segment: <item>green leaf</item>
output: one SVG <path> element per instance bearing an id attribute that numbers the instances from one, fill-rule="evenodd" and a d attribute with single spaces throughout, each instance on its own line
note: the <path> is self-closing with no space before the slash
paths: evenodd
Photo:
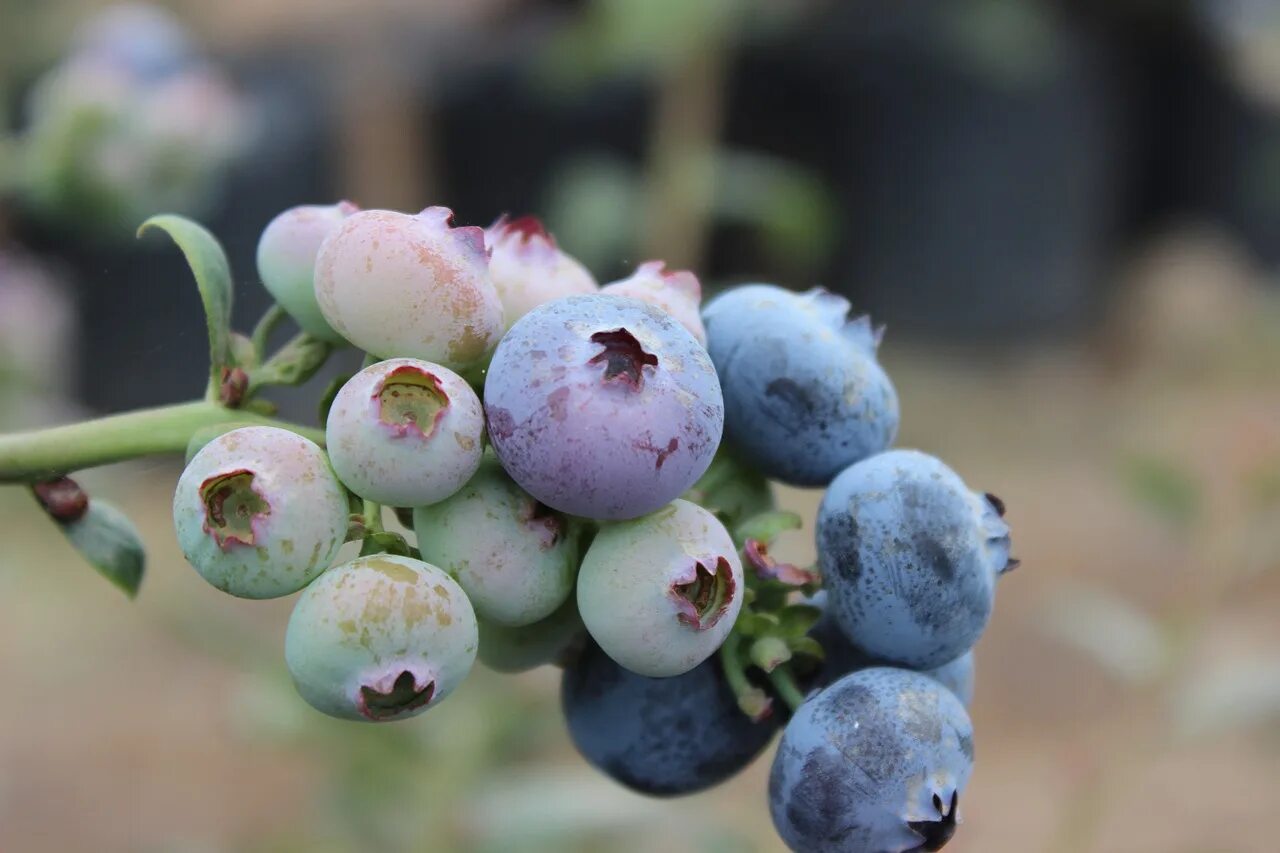
<path id="1" fill-rule="evenodd" d="M 793 655 L 813 658 L 821 661 L 825 656 L 825 652 L 820 643 L 812 637 L 808 636 L 801 636 L 789 640 L 788 645 Z"/>
<path id="2" fill-rule="evenodd" d="M 734 630 L 745 636 L 751 637 L 760 636 L 773 631 L 777 628 L 778 622 L 777 617 L 770 613 L 746 612 L 740 615 Z"/>
<path id="3" fill-rule="evenodd" d="M 136 596 L 145 571 L 145 550 L 139 533 L 130 520 L 116 507 L 99 499 L 91 499 L 86 513 L 78 520 L 61 526 L 62 531 L 73 546 L 95 569 L 132 599 Z"/>
<path id="4" fill-rule="evenodd" d="M 1134 499 L 1160 518 L 1175 526 L 1189 525 L 1199 516 L 1202 503 L 1202 485 L 1194 473 L 1177 461 L 1151 456 L 1137 456 L 1126 460 L 1123 475 L 1129 490 Z"/>
<path id="5" fill-rule="evenodd" d="M 139 237 L 151 229 L 160 229 L 170 236 L 183 253 L 194 275 L 205 311 L 210 349 L 210 385 L 216 388 L 223 369 L 229 365 L 231 358 L 231 311 L 233 295 L 233 284 L 229 262 L 223 249 L 215 237 L 201 225 L 178 215 L 162 214 L 149 219 L 141 225 L 137 232 Z"/>
<path id="6" fill-rule="evenodd" d="M 771 672 L 780 665 L 791 659 L 791 652 L 787 643 L 776 636 L 767 635 L 754 641 L 750 647 L 749 656 L 754 664 L 766 672 Z"/>
<path id="7" fill-rule="evenodd" d="M 798 514 L 788 511 L 767 511 L 753 516 L 740 525 L 734 533 L 736 541 L 744 541 L 748 539 L 754 539 L 769 545 L 783 532 L 802 528 L 802 519 Z"/>
<path id="8" fill-rule="evenodd" d="M 822 612 L 819 608 L 803 604 L 794 604 L 786 607 L 779 614 L 779 635 L 788 638 L 804 637 L 813 626 L 820 619 Z"/>

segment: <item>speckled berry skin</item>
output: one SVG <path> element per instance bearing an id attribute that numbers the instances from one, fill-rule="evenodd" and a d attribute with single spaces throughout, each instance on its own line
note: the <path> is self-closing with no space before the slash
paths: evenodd
<path id="1" fill-rule="evenodd" d="M 810 683 L 815 686 L 827 685 L 852 672 L 878 666 L 886 666 L 885 662 L 877 662 L 850 644 L 826 607 L 827 593 L 823 589 L 808 602 L 824 611 L 822 616 L 808 633 L 822 645 L 824 655 L 819 671 Z M 967 709 L 972 703 L 975 681 L 974 652 L 970 650 L 954 660 L 935 668 L 919 671 L 938 681 L 952 691 Z"/>
<path id="2" fill-rule="evenodd" d="M 508 477 L 491 454 L 461 490 L 443 502 L 414 510 L 414 526 L 422 558 L 445 569 L 459 582 L 482 620 L 511 627 L 526 625 L 546 618 L 571 596 L 580 558 L 580 524 L 539 504 Z"/>
<path id="3" fill-rule="evenodd" d="M 889 447 L 896 436 L 900 409 L 895 389 L 875 357 L 879 338 L 866 317 L 848 319 L 849 302 L 820 288 L 797 294 L 772 285 L 754 284 L 731 289 L 711 301 L 703 311 L 709 351 L 722 383 L 726 410 L 726 440 L 769 477 L 802 487 L 823 486 L 849 465 Z"/>
<path id="4" fill-rule="evenodd" d="M 687 331 L 662 311 L 636 300 L 606 295 L 566 297 L 536 308 L 519 321 L 501 341 L 490 365 L 484 391 L 490 438 L 505 469 L 522 488 L 547 505 L 570 514 L 597 519 L 632 519 L 660 508 L 684 492 L 706 471 L 720 442 L 724 419 L 723 401 L 714 369 L 705 351 Z"/>
<path id="5" fill-rule="evenodd" d="M 479 621 L 479 644 L 478 659 L 488 668 L 501 673 L 519 673 L 565 660 L 584 639 L 585 629 L 577 610 L 576 600 L 571 596 L 553 614 L 535 623 L 517 627 L 502 626 L 483 620 Z"/>
<path id="6" fill-rule="evenodd" d="M 483 361 L 501 336 L 504 326 L 501 302 L 489 274 L 483 230 L 477 227 L 449 227 L 450 210 L 434 206 L 414 216 L 385 210 L 367 210 L 351 215 L 322 244 L 316 263 L 316 296 L 325 319 L 344 338 L 378 357 L 413 357 L 459 370 Z"/>
<path id="7" fill-rule="evenodd" d="M 706 332 L 699 313 L 701 302 L 701 286 L 697 277 L 691 271 L 677 270 L 666 270 L 664 261 L 649 261 L 639 265 L 630 277 L 608 284 L 601 289 L 602 293 L 638 299 L 654 306 L 668 314 L 688 330 L 701 345 L 706 345 Z"/>
<path id="8" fill-rule="evenodd" d="M 564 296 L 595 293 L 598 289 L 596 281 L 584 265 L 560 249 L 553 238 L 535 217 L 526 216 L 511 220 L 503 216 L 485 231 L 486 244 L 490 250 L 490 274 L 502 303 L 507 328 L 538 305 Z"/>
<path id="9" fill-rule="evenodd" d="M 275 598 L 298 591 L 331 565 L 346 537 L 349 513 L 347 497 L 318 445 L 287 430 L 254 426 L 234 430 L 214 438 L 194 456 L 181 475 L 173 499 L 173 517 L 178 540 L 186 558 L 208 583 L 232 595 L 255 599 Z"/>
<path id="10" fill-rule="evenodd" d="M 980 636 L 992 612 L 997 576 L 1011 567 L 1009 527 L 999 515 L 998 502 L 968 489 L 958 475 L 937 459 L 915 450 L 894 450 L 852 465 L 832 482 L 821 502 L 816 523 L 817 549 L 831 612 L 848 640 L 871 658 L 917 669 L 929 669 L 948 663 L 968 651 Z"/>
<path id="11" fill-rule="evenodd" d="M 445 699 L 461 682 L 473 667 L 478 643 L 476 617 L 462 589 L 442 569 L 407 557 L 381 554 L 361 557 L 326 572 L 298 598 L 286 631 L 284 656 L 298 693 L 317 710 L 337 718 L 378 722 L 413 717 Z"/>
<path id="12" fill-rule="evenodd" d="M 390 359 L 367 367 L 350 379 L 338 392 L 329 411 L 326 426 L 326 443 L 335 472 L 344 484 L 360 497 L 388 505 L 414 507 L 442 501 L 464 486 L 478 468 L 482 457 L 483 411 L 478 397 L 462 377 L 442 366 L 414 359 Z"/>
<path id="13" fill-rule="evenodd" d="M 769 778 L 769 804 L 775 827 L 790 849 L 799 853 L 910 853 L 940 850 L 955 831 L 960 798 L 972 772 L 973 738 L 971 723 L 960 701 L 938 682 L 924 675 L 900 669 L 874 668 L 852 673 L 809 699 L 786 725 Z"/>
<path id="14" fill-rule="evenodd" d="M 590 642 L 578 659 L 565 668 L 561 684 L 561 705 L 573 743 L 588 762 L 630 790 L 652 796 L 675 796 L 693 793 L 720 784 L 746 767 L 765 749 L 778 727 L 774 719 L 753 723 L 739 708 L 717 659 L 712 659 L 677 677 L 649 678 L 626 670 Z"/>
<path id="15" fill-rule="evenodd" d="M 326 237 L 359 209 L 346 201 L 331 205 L 304 205 L 291 208 L 277 215 L 265 228 L 259 240 L 256 256 L 258 273 L 266 289 L 304 331 L 316 338 L 338 345 L 347 343 L 327 322 L 318 305 L 315 292 L 315 265 L 320 246 Z"/>
<path id="16" fill-rule="evenodd" d="M 591 636 L 611 658 L 628 670 L 651 677 L 671 677 L 688 671 L 715 653 L 733 626 L 742 605 L 743 573 L 737 551 L 725 527 L 707 510 L 681 499 L 646 517 L 604 526 L 592 541 L 581 566 L 577 587 L 578 609 Z"/>

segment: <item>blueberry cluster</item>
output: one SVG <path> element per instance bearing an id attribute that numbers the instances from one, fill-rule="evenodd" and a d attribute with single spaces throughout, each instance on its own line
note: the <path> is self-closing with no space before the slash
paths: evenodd
<path id="1" fill-rule="evenodd" d="M 464 680 L 475 661 L 511 673 L 554 662 L 563 666 L 562 705 L 571 737 L 588 762 L 636 792 L 665 796 L 692 793 L 723 781 L 750 763 L 785 724 L 768 791 L 775 824 L 788 846 L 802 851 L 936 851 L 952 834 L 972 764 L 972 647 L 990 617 L 996 578 L 1013 565 L 1001 501 L 972 491 L 942 462 L 917 451 L 891 449 L 900 416 L 895 389 L 875 357 L 880 334 L 842 298 L 819 289 L 799 294 L 763 283 L 730 289 L 703 308 L 697 277 L 653 261 L 603 288 L 532 219 L 500 220 L 488 229 L 451 226 L 449 210 L 435 207 L 414 215 L 342 205 L 291 208 L 266 227 L 258 248 L 258 273 L 279 304 L 316 340 L 357 345 L 371 357 L 331 398 L 323 447 L 277 426 L 245 426 L 221 433 L 195 449 L 174 497 L 174 522 L 185 556 L 208 582 L 235 596 L 266 599 L 301 591 L 286 630 L 285 660 L 301 697 L 326 715 L 362 721 L 404 720 L 441 702 Z M 774 508 L 770 481 L 827 489 L 817 519 L 818 566 L 801 569 L 769 553 L 776 535 L 799 520 Z M 414 530 L 414 543 L 381 525 L 384 506 Z M 333 567 L 347 541 L 359 542 L 359 556 Z"/>

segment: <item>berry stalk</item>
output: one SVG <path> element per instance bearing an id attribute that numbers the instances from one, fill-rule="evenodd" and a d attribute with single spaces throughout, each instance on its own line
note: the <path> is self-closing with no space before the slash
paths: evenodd
<path id="1" fill-rule="evenodd" d="M 0 483 L 23 483 L 47 480 L 79 470 L 161 453 L 183 453 L 196 432 L 212 426 L 229 425 L 252 425 L 275 426 L 292 431 L 320 444 L 324 442 L 323 431 L 280 421 L 242 409 L 231 409 L 210 401 L 197 401 L 121 413 L 57 427 L 0 435 Z"/>

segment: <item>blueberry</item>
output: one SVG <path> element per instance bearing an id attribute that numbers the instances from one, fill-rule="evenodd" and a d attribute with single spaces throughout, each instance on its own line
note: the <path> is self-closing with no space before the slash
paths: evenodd
<path id="1" fill-rule="evenodd" d="M 713 658 L 677 677 L 651 678 L 636 674 L 618 665 L 598 647 L 590 643 L 578 659 L 566 668 L 561 683 L 562 708 L 573 743 L 588 762 L 624 786 L 643 794 L 665 796 L 688 794 L 719 784 L 745 768 L 766 748 L 778 725 L 772 718 L 756 724 L 743 714 L 725 680 L 718 658 Z"/>
<path id="2" fill-rule="evenodd" d="M 660 508 L 684 492 L 707 470 L 721 439 L 724 411 L 718 381 L 707 353 L 686 330 L 660 310 L 636 300 L 600 294 L 568 297 L 539 306 L 517 322 L 502 340 L 489 367 L 484 393 L 490 439 L 505 469 L 520 486 L 544 504 L 566 513 L 598 519 L 634 518 Z"/>
<path id="3" fill-rule="evenodd" d="M 638 299 L 661 309 L 686 328 L 700 344 L 706 346 L 706 332 L 699 314 L 701 298 L 701 286 L 697 277 L 690 271 L 678 270 L 666 270 L 664 261 L 650 261 L 641 264 L 630 277 L 609 284 L 602 288 L 602 293 Z"/>
<path id="4" fill-rule="evenodd" d="M 209 441 L 191 460 L 180 477 L 173 500 L 174 524 L 183 553 L 204 579 L 217 588 L 240 597 L 262 599 L 295 593 L 331 565 L 346 537 L 349 515 L 347 496 L 332 471 L 322 449 L 310 441 L 286 430 L 269 427 L 247 427 L 229 431 Z"/>
<path id="5" fill-rule="evenodd" d="M 308 334 L 334 344 L 346 344 L 345 340 L 325 320 L 316 299 L 314 283 L 315 262 L 321 243 L 347 218 L 359 209 L 348 201 L 332 205 L 302 205 L 283 211 L 268 224 L 260 237 L 256 253 L 257 269 L 264 286 L 272 296 Z"/>
<path id="6" fill-rule="evenodd" d="M 444 500 L 466 484 L 479 466 L 482 454 L 483 410 L 475 391 L 455 372 L 429 362 L 404 358 L 380 362 L 363 369 L 343 385 L 333 400 L 326 422 L 326 442 L 335 471 L 345 485 L 362 498 L 395 506 L 421 506 Z"/>
<path id="7" fill-rule="evenodd" d="M 772 285 L 756 284 L 731 289 L 710 302 L 703 311 L 709 350 L 723 388 L 726 412 L 726 439 L 767 476 L 798 486 L 823 486 L 848 465 L 890 447 L 896 434 L 900 410 L 895 389 L 875 358 L 879 339 L 866 317 L 848 319 L 849 303 L 844 298 L 817 288 L 800 295 Z"/>
<path id="8" fill-rule="evenodd" d="M 494 285 L 502 302 L 507 328 L 538 305 L 564 296 L 593 293 L 599 290 L 594 278 L 582 264 L 560 249 L 539 220 L 531 216 L 510 220 L 503 216 L 485 231 L 486 243 L 490 250 L 490 271 Z"/>
<path id="9" fill-rule="evenodd" d="M 653 677 L 670 677 L 688 671 L 716 652 L 732 628 L 742 606 L 744 574 L 734 545 L 723 525 L 707 510 L 681 499 L 657 512 L 639 519 L 605 525 L 597 534 L 588 549 L 578 576 L 577 595 L 578 609 L 591 636 L 615 661 L 636 673 Z"/>
<path id="10" fill-rule="evenodd" d="M 502 305 L 489 274 L 483 230 L 477 227 L 449 227 L 450 210 L 433 206 L 414 216 L 385 210 L 365 210 L 348 217 L 321 245 L 315 268 L 315 293 L 325 319 L 340 335 L 362 349 L 384 358 L 403 356 L 430 361 L 454 369 L 464 369 L 484 360 L 503 331 Z"/>
<path id="11" fill-rule="evenodd" d="M 493 455 L 487 455 L 478 472 L 461 490 L 443 502 L 414 510 L 414 526 L 422 558 L 444 568 L 460 583 L 482 620 L 506 627 L 528 625 L 548 617 L 571 596 L 581 555 L 580 548 L 581 525 L 537 502 L 508 478 Z"/>
<path id="12" fill-rule="evenodd" d="M 317 710 L 338 718 L 379 722 L 411 717 L 442 701 L 463 681 L 474 663 L 478 641 L 475 615 L 462 589 L 441 569 L 417 560 L 386 554 L 361 557 L 328 571 L 301 594 L 289 619 L 285 643 L 286 663 L 299 694 Z"/>
<path id="13" fill-rule="evenodd" d="M 993 499 L 970 491 L 956 474 L 937 459 L 914 450 L 895 450 L 875 456 L 849 467 L 834 480 L 821 501 L 816 524 L 817 547 L 830 608 L 848 641 L 871 658 L 917 669 L 932 669 L 958 658 L 975 644 L 991 615 L 997 576 L 1017 563 L 1009 559 L 1010 533 Z"/>
<path id="14" fill-rule="evenodd" d="M 827 685 L 852 672 L 868 668 L 888 665 L 883 661 L 877 661 L 859 650 L 848 641 L 826 606 L 827 593 L 824 589 L 810 599 L 809 603 L 823 610 L 822 616 L 808 634 L 821 644 L 824 654 L 819 671 L 810 683 L 816 685 Z M 970 650 L 954 660 L 935 668 L 918 671 L 936 680 L 952 691 L 966 707 L 971 705 L 974 688 L 974 652 Z"/>
<path id="15" fill-rule="evenodd" d="M 805 702 L 785 728 L 769 777 L 770 811 L 777 831 L 792 850 L 807 853 L 911 853 L 940 850 L 956 830 L 960 797 L 972 772 L 973 736 L 970 720 L 959 700 L 936 681 L 918 673 L 892 668 L 872 668 L 849 674 Z"/>
<path id="16" fill-rule="evenodd" d="M 479 619 L 479 642 L 478 659 L 487 667 L 500 673 L 514 673 L 527 671 L 543 665 L 562 661 L 578 643 L 585 630 L 577 608 L 576 600 L 571 596 L 551 615 L 535 623 L 516 627 L 499 625 Z"/>

